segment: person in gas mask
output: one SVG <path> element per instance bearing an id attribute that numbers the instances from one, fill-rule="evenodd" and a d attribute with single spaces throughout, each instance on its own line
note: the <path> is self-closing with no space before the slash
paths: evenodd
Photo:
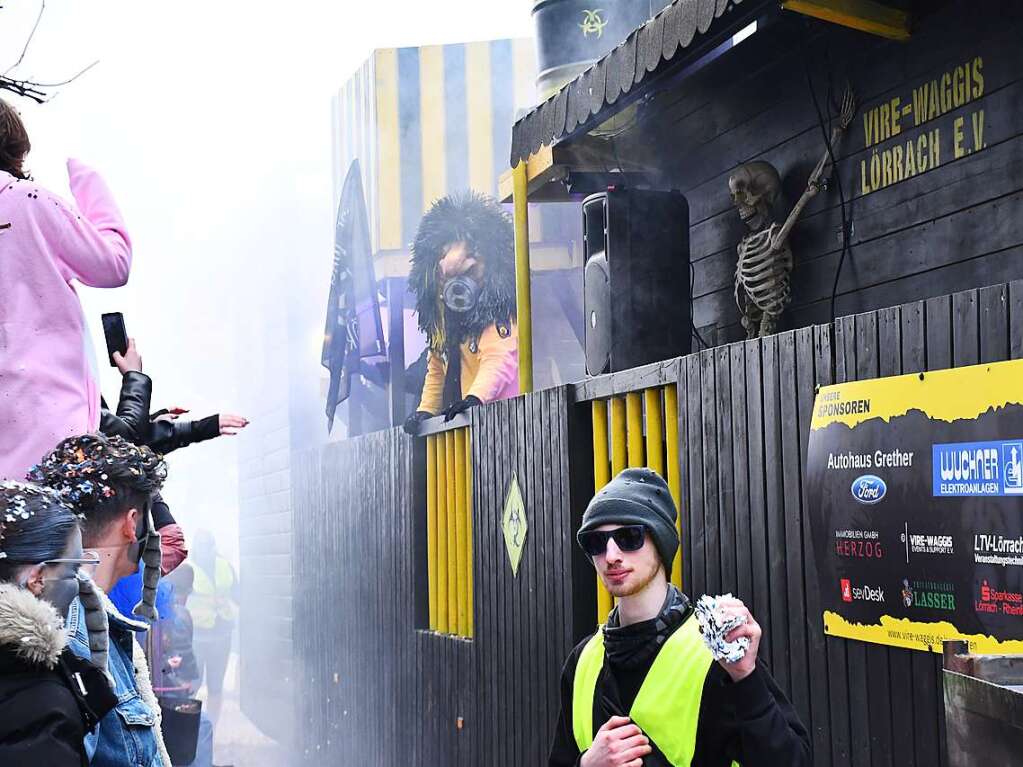
<path id="1" fill-rule="evenodd" d="M 443 412 L 448 420 L 473 406 L 518 395 L 518 360 L 514 260 L 514 231 L 509 217 L 493 199 L 471 191 L 439 199 L 423 217 L 413 242 L 410 285 L 417 298 L 418 325 L 428 338 L 428 363 L 421 401 L 416 411 L 405 422 L 405 431 L 415 436 L 423 420 Z"/>
<path id="2" fill-rule="evenodd" d="M 67 619 L 70 650 L 83 659 L 96 658 L 98 653 L 107 653 L 107 665 L 118 701 L 116 708 L 102 719 L 96 733 L 86 737 L 86 747 L 92 767 L 121 767 L 128 764 L 150 767 L 171 767 L 160 729 L 160 709 L 151 685 L 146 659 L 137 637 L 149 628 L 147 623 L 123 616 L 105 595 L 121 579 L 135 572 L 144 556 L 155 552 L 155 562 L 146 556 L 146 581 L 142 604 L 134 612 L 152 616 L 159 570 L 159 536 L 153 531 L 149 505 L 152 494 L 161 487 L 167 475 L 163 459 L 148 448 L 136 446 L 121 438 L 90 434 L 64 439 L 29 475 L 34 481 L 53 489 L 83 518 L 82 539 L 84 547 L 98 556 L 94 579 L 97 599 L 90 602 L 84 595 L 72 602 Z M 109 646 L 104 648 L 95 641 L 94 626 L 104 615 L 109 624 Z"/>
<path id="3" fill-rule="evenodd" d="M 0 483 L 0 764 L 60 767 L 88 767 L 84 738 L 118 702 L 103 670 L 69 651 L 63 618 L 79 591 L 79 572 L 94 565 L 95 559 L 84 555 L 81 535 L 75 514 L 55 492 L 31 484 L 9 481 Z"/>

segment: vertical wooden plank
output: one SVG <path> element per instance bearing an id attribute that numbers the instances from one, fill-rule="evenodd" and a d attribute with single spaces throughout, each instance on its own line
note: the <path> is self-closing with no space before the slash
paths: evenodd
<path id="1" fill-rule="evenodd" d="M 438 624 L 438 559 L 436 485 L 437 481 L 436 471 L 437 457 L 436 451 L 437 439 L 435 435 L 431 435 L 426 438 L 427 448 L 427 546 L 429 606 L 429 628 L 435 631 Z"/>
<path id="2" fill-rule="evenodd" d="M 610 481 L 611 471 L 609 452 L 608 413 L 608 402 L 604 400 L 596 400 L 591 403 L 593 457 L 594 467 L 594 495 Z M 596 621 L 599 625 L 604 622 L 613 605 L 611 596 L 595 573 L 597 599 L 596 612 Z"/>
<path id="3" fill-rule="evenodd" d="M 1002 284 L 978 289 L 979 319 L 979 335 L 980 351 L 979 362 L 983 363 L 1008 360 L 1009 348 L 1008 305 L 1009 294 L 1008 285 Z"/>
<path id="4" fill-rule="evenodd" d="M 663 392 L 660 387 L 648 388 L 643 392 L 644 410 L 646 417 L 646 438 L 645 449 L 647 466 L 667 480 L 665 469 L 664 434 L 664 414 L 661 397 Z"/>
<path id="5" fill-rule="evenodd" d="M 718 462 L 716 405 L 715 356 L 713 349 L 699 353 L 701 377 L 701 406 L 703 438 L 703 490 L 704 494 L 703 515 L 705 550 L 706 591 L 710 594 L 721 594 L 721 535 L 719 513 L 719 491 L 717 469 Z"/>
<path id="6" fill-rule="evenodd" d="M 435 630 L 445 634 L 449 629 L 448 617 L 449 591 L 449 582 L 447 576 L 447 568 L 449 553 L 447 531 L 450 524 L 447 500 L 448 495 L 447 484 L 447 449 L 444 435 L 437 435 L 436 464 L 437 471 L 436 482 L 437 529 L 438 603 L 437 623 Z"/>
<path id="7" fill-rule="evenodd" d="M 957 367 L 965 365 L 978 364 L 980 355 L 979 336 L 978 298 L 976 289 L 953 294 L 952 299 L 953 361 L 953 365 Z"/>
<path id="8" fill-rule="evenodd" d="M 769 336 L 761 340 L 763 355 L 763 450 L 765 470 L 765 498 L 767 537 L 762 543 L 768 547 L 768 562 L 774 584 L 786 570 L 787 547 L 785 529 L 783 498 L 780 397 L 779 388 L 778 336 Z M 787 588 L 772 588 L 769 621 L 772 636 L 771 653 L 772 670 L 781 687 L 791 696 L 791 666 L 789 656 L 790 643 L 787 618 L 789 609 Z"/>
<path id="9" fill-rule="evenodd" d="M 746 430 L 748 442 L 749 496 L 751 527 L 752 570 L 754 615 L 765 616 L 763 620 L 769 625 L 771 610 L 770 570 L 768 565 L 765 472 L 763 409 L 764 388 L 761 357 L 762 341 L 748 341 L 743 344 L 744 349 L 747 395 L 747 423 Z M 762 655 L 771 659 L 774 639 L 766 633 L 761 641 Z"/>
<path id="10" fill-rule="evenodd" d="M 629 468 L 643 467 L 645 463 L 643 425 L 643 395 L 639 392 L 629 392 L 626 396 L 626 414 L 627 458 Z"/>
<path id="11" fill-rule="evenodd" d="M 821 589 L 816 563 L 817 552 L 814 547 L 811 526 L 811 510 L 807 499 L 805 482 L 800 482 L 802 507 L 801 519 L 803 542 L 807 647 L 808 660 L 806 670 L 809 686 L 809 717 L 804 720 L 809 728 L 815 763 L 819 767 L 829 767 L 831 763 L 830 712 L 828 700 L 829 676 L 827 662 L 827 650 L 823 632 Z M 803 328 L 796 332 L 796 376 L 799 442 L 799 460 L 800 476 L 805 478 L 809 433 L 816 387 L 815 333 L 830 331 L 829 325 Z"/>
<path id="12" fill-rule="evenodd" d="M 536 680 L 525 685 L 524 708 L 520 713 L 524 728 L 524 744 L 526 748 L 526 763 L 540 763 L 541 759 L 538 752 L 535 723 L 540 706 L 541 658 L 546 638 L 537 642 L 544 630 L 540 618 L 546 611 L 541 603 L 544 598 L 538 576 L 544 561 L 545 539 L 543 520 L 546 510 L 542 503 L 542 467 L 537 455 L 541 450 L 540 444 L 545 437 L 540 419 L 540 397 L 534 393 L 523 396 L 524 416 L 523 432 L 526 485 L 523 489 L 526 513 L 530 526 L 523 555 L 524 569 L 520 564 L 520 577 L 525 576 L 522 583 L 524 600 L 523 607 L 526 635 L 522 639 L 526 655 L 525 669 L 528 680 Z"/>
<path id="13" fill-rule="evenodd" d="M 679 588 L 683 589 L 682 574 L 682 561 L 684 546 L 682 539 L 682 517 L 684 513 L 682 492 L 682 479 L 680 457 L 679 412 L 678 405 L 678 384 L 670 384 L 664 387 L 664 413 L 667 481 L 678 512 L 676 524 L 680 539 L 680 547 L 675 557 L 669 579 Z"/>
<path id="14" fill-rule="evenodd" d="M 467 515 L 466 481 L 467 467 L 465 459 L 467 428 L 458 428 L 452 433 L 454 446 L 455 505 L 456 563 L 457 600 L 456 608 L 457 634 L 464 637 L 469 635 L 469 603 L 470 599 L 468 570 L 469 562 L 468 558 Z"/>
<path id="15" fill-rule="evenodd" d="M 616 476 L 628 466 L 626 435 L 626 410 L 625 399 L 621 397 L 614 397 L 609 401 L 610 409 L 611 433 L 611 460 L 612 464 L 611 479 Z"/>
<path id="16" fill-rule="evenodd" d="M 705 563 L 707 552 L 704 521 L 704 493 L 702 407 L 701 377 L 699 356 L 695 354 L 685 357 L 687 397 L 687 432 L 688 436 L 687 455 L 690 502 L 686 518 L 689 525 L 688 537 L 691 550 L 691 561 L 684 564 L 684 579 L 688 575 L 688 587 L 693 595 L 706 593 L 709 589 L 707 584 Z"/>
<path id="17" fill-rule="evenodd" d="M 720 549 L 721 591 L 735 594 L 738 590 L 736 554 L 736 514 L 732 457 L 733 427 L 732 420 L 730 355 L 727 345 L 714 349 L 715 377 L 717 448 L 719 503 Z"/>
<path id="18" fill-rule="evenodd" d="M 810 699 L 808 675 L 803 671 L 808 668 L 805 595 L 802 529 L 800 495 L 793 491 L 801 486 L 800 463 L 800 431 L 802 427 L 798 419 L 796 343 L 795 333 L 791 331 L 778 335 L 778 356 L 781 465 L 775 469 L 780 472 L 783 480 L 781 499 L 785 540 L 785 572 L 788 609 L 788 643 L 791 668 L 791 700 L 805 722 L 810 722 Z"/>
<path id="19" fill-rule="evenodd" d="M 832 740 L 832 764 L 838 767 L 845 767 L 852 763 L 851 743 L 853 734 L 850 707 L 850 691 L 848 645 L 846 640 L 828 636 L 826 642 L 828 653 L 829 685 Z M 816 336 L 818 344 L 816 359 L 819 386 L 845 381 L 845 360 L 844 356 L 846 323 L 840 319 L 834 322 L 834 344 L 829 335 L 822 333 Z M 823 584 L 823 588 L 835 588 L 835 584 Z"/>
<path id="20" fill-rule="evenodd" d="M 692 478 L 689 444 L 690 436 L 689 423 L 690 415 L 687 377 L 688 357 L 680 358 L 677 364 L 676 402 L 678 413 L 678 459 L 681 483 L 678 525 L 681 543 L 679 556 L 676 561 L 679 579 L 683 589 L 689 593 L 693 593 L 692 573 L 693 569 L 693 556 L 692 527 L 690 520 L 693 501 L 691 484 Z"/>
<path id="21" fill-rule="evenodd" d="M 925 323 L 927 343 L 927 370 L 945 369 L 952 366 L 951 303 L 951 296 L 943 296 L 929 299 L 925 303 Z"/>
<path id="22" fill-rule="evenodd" d="M 870 725 L 870 764 L 888 767 L 892 765 L 891 692 L 889 672 L 889 648 L 868 642 L 865 646 L 868 696 L 870 702 L 868 709 L 868 718 Z M 860 380 L 877 378 L 879 369 L 879 341 L 878 324 L 879 318 L 877 313 L 868 313 L 855 316 L 855 328 L 857 345 L 856 378 Z"/>
<path id="23" fill-rule="evenodd" d="M 456 502 L 458 482 L 456 475 L 456 452 L 454 431 L 448 431 L 443 434 L 446 454 L 445 468 L 446 472 L 446 490 L 447 506 L 446 513 L 448 598 L 447 602 L 448 620 L 448 632 L 454 634 L 458 633 L 458 605 L 461 598 L 457 570 L 458 543 L 457 538 L 458 516 Z"/>
<path id="24" fill-rule="evenodd" d="M 1023 280 L 1010 282 L 1008 287 L 1009 295 L 1009 349 L 1010 359 L 1016 359 L 1023 358 Z"/>
<path id="25" fill-rule="evenodd" d="M 747 396 L 744 346 L 740 342 L 729 346 L 729 377 L 727 382 L 731 392 L 732 459 L 733 473 L 733 505 L 735 510 L 736 564 L 737 595 L 749 605 L 753 605 L 753 591 L 751 525 L 749 502 L 749 461 L 746 400 Z"/>

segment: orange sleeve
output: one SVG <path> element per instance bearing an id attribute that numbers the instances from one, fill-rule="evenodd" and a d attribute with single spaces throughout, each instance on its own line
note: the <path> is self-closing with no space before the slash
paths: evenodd
<path id="1" fill-rule="evenodd" d="M 428 353 L 428 364 L 420 403 L 417 409 L 435 415 L 441 411 L 443 403 L 443 393 L 446 369 L 446 365 L 441 356 L 431 349 Z"/>
<path id="2" fill-rule="evenodd" d="M 481 336 L 479 343 L 479 367 L 476 376 L 466 394 L 474 396 L 485 403 L 493 401 L 511 382 L 518 378 L 517 326 L 512 325 L 507 336 L 503 338 L 495 325 L 490 325 Z"/>

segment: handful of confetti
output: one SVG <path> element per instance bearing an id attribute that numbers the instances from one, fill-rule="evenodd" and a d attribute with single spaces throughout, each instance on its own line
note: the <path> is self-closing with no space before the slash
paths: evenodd
<path id="1" fill-rule="evenodd" d="M 732 597 L 731 593 L 716 597 L 704 595 L 696 602 L 695 613 L 705 643 L 715 659 L 730 663 L 735 663 L 743 658 L 750 644 L 749 637 L 742 637 L 730 642 L 725 640 L 725 636 L 733 630 L 747 621 L 744 615 L 727 615 L 719 605 L 719 600 Z"/>

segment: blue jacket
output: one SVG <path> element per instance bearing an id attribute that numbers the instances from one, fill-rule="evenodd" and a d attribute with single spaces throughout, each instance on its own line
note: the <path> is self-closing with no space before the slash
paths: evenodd
<path id="1" fill-rule="evenodd" d="M 126 619 L 108 600 L 107 607 L 109 622 L 109 671 L 114 681 L 118 703 L 101 721 L 97 729 L 84 740 L 91 767 L 163 767 L 159 715 L 149 678 L 139 679 L 136 675 L 133 656 L 137 633 L 148 631 L 147 623 Z M 80 601 L 76 599 L 71 606 L 66 624 L 69 636 L 68 648 L 77 656 L 87 659 L 91 657 L 83 609 Z"/>

